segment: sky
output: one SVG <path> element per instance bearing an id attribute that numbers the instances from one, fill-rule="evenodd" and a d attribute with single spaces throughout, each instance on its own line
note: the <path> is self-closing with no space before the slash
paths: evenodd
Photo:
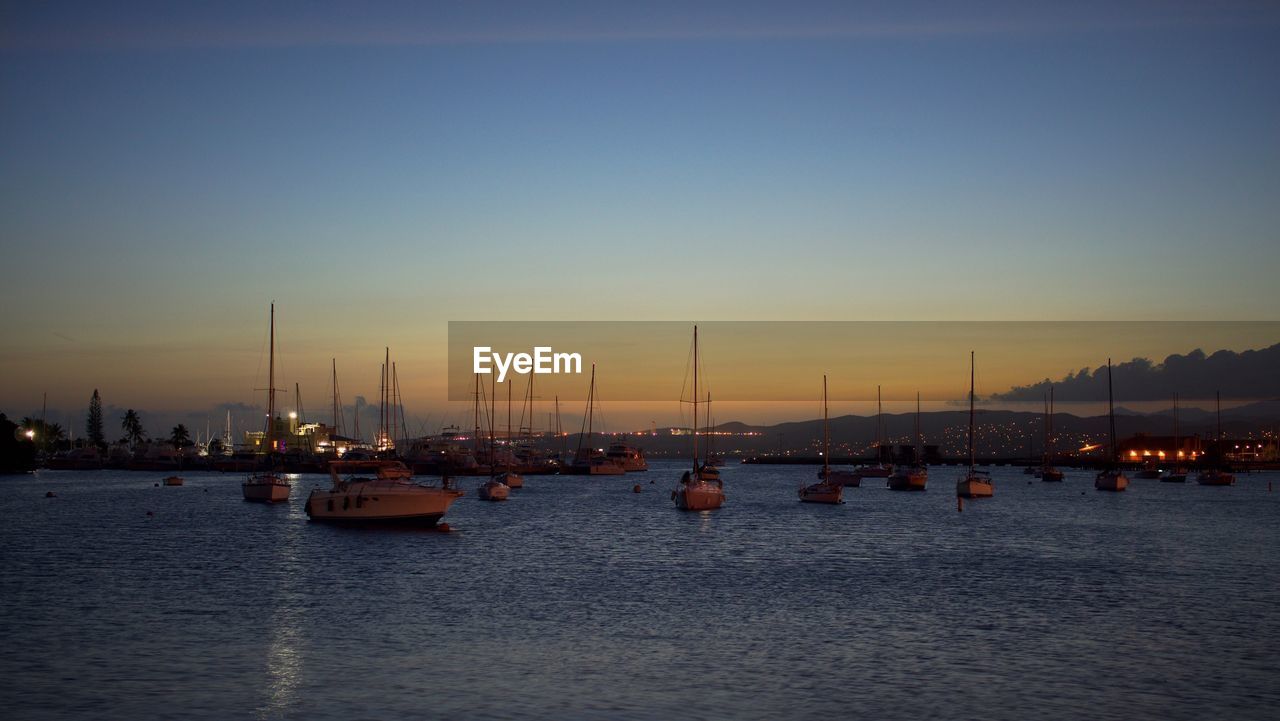
<path id="1" fill-rule="evenodd" d="M 169 412 L 260 402 L 268 305 L 276 302 L 282 374 L 322 400 L 335 357 L 344 393 L 375 398 L 384 346 L 392 347 L 407 404 L 429 410 L 445 399 L 448 320 L 1275 320 L 1280 266 L 1280 10 L 1273 2 L 945 2 L 217 3 L 0 2 L 0 301 L 0 409 L 15 417 L 33 412 L 46 391 L 53 407 L 82 409 L 95 386 L 114 404 Z M 1034 367 L 992 385 L 1027 383 L 1077 369 Z"/>

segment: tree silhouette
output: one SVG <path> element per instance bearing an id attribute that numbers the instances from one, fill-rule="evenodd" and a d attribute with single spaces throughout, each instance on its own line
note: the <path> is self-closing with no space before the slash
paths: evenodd
<path id="1" fill-rule="evenodd" d="M 65 431 L 58 423 L 49 423 L 29 417 L 24 417 L 19 424 L 23 431 L 31 431 L 34 435 L 32 440 L 37 448 L 43 450 L 48 450 L 66 437 Z"/>
<path id="2" fill-rule="evenodd" d="M 95 389 L 91 398 L 89 409 L 86 421 L 86 433 L 91 443 L 100 447 L 105 447 L 105 442 L 101 401 L 99 391 Z"/>
<path id="3" fill-rule="evenodd" d="M 139 414 L 134 409 L 128 409 L 122 419 L 122 428 L 125 432 L 126 438 L 131 445 L 136 445 L 142 442 L 146 436 Z"/>
<path id="4" fill-rule="evenodd" d="M 194 445 L 190 438 L 189 432 L 185 425 L 180 423 L 173 428 L 171 434 L 170 441 L 176 449 L 180 449 Z"/>

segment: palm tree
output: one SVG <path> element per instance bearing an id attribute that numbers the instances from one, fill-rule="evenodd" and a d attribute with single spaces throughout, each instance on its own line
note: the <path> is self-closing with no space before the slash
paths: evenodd
<path id="1" fill-rule="evenodd" d="M 122 419 L 122 429 L 125 431 L 126 437 L 131 446 L 136 445 L 144 440 L 146 435 L 141 422 L 139 414 L 133 409 L 128 409 Z"/>
<path id="2" fill-rule="evenodd" d="M 31 438 L 38 448 L 45 450 L 65 438 L 65 431 L 58 423 L 48 423 L 39 419 L 34 419 L 30 417 L 24 417 L 19 424 L 24 432 L 31 432 Z"/>
<path id="3" fill-rule="evenodd" d="M 180 423 L 172 429 L 170 441 L 175 448 L 179 449 L 193 445 L 189 433 L 185 425 Z"/>

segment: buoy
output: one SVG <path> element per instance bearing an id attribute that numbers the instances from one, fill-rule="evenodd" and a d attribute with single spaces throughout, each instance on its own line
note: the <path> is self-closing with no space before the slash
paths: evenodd
<path id="1" fill-rule="evenodd" d="M 437 525 L 437 529 L 444 532 L 448 532 L 452 530 L 448 523 L 440 523 Z"/>
<path id="2" fill-rule="evenodd" d="M 147 511 L 146 515 L 148 516 L 146 517 L 153 517 L 154 515 L 155 514 L 151 511 Z"/>
<path id="3" fill-rule="evenodd" d="M 633 492 L 636 493 L 641 493 L 642 487 L 640 484 L 636 484 L 633 488 Z"/>
<path id="4" fill-rule="evenodd" d="M 45 495 L 46 498 L 52 498 L 56 497 L 56 493 L 52 491 L 48 491 Z"/>
<path id="5" fill-rule="evenodd" d="M 155 487 L 159 487 L 160 484 L 158 483 L 154 483 L 153 486 Z"/>

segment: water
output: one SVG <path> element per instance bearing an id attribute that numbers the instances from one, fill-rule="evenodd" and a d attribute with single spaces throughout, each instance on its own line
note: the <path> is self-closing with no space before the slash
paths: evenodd
<path id="1" fill-rule="evenodd" d="M 731 466 L 724 471 L 729 504 L 704 515 L 676 512 L 668 496 L 681 466 L 656 461 L 649 473 L 602 479 L 534 477 L 505 504 L 483 504 L 471 492 L 447 514 L 453 533 L 337 528 L 308 523 L 301 507 L 310 488 L 328 483 L 324 476 L 297 477 L 290 504 L 270 508 L 241 501 L 238 474 L 187 474 L 184 487 L 154 487 L 163 474 L 50 472 L 1 479 L 0 700 L 9 718 L 516 718 L 649 719 L 686 718 L 1266 718 L 1280 701 L 1280 492 L 1266 492 L 1280 474 L 1242 475 L 1232 489 L 1135 481 L 1127 494 L 1095 493 L 1088 473 L 1071 471 L 1063 484 L 1034 483 L 1015 469 L 993 469 L 998 496 L 956 508 L 953 468 L 934 468 L 925 494 L 895 494 L 876 485 L 848 491 L 844 507 L 795 503 L 796 480 L 812 481 L 815 468 Z"/>

